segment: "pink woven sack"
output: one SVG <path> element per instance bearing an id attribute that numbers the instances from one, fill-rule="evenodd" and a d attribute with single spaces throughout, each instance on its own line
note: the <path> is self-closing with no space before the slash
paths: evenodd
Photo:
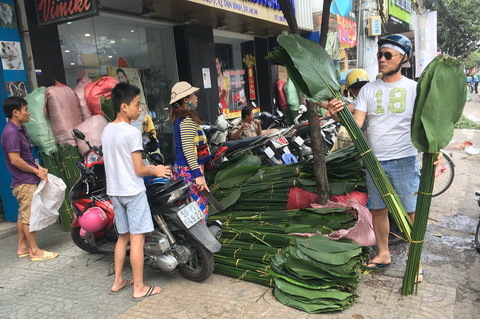
<path id="1" fill-rule="evenodd" d="M 92 114 L 90 110 L 87 105 L 87 103 L 85 99 L 85 86 L 90 83 L 92 83 L 91 79 L 85 75 L 84 75 L 82 79 L 77 85 L 74 89 L 74 91 L 78 99 L 80 110 L 82 114 L 82 117 L 83 121 L 84 121 L 92 116 Z"/>
<path id="2" fill-rule="evenodd" d="M 65 145 L 78 146 L 72 132 L 73 128 L 80 124 L 82 121 L 82 116 L 78 104 L 78 100 L 73 90 L 69 87 L 59 83 L 54 86 L 51 86 L 46 89 L 46 102 L 48 113 L 54 133 L 56 144 Z"/>
<path id="3" fill-rule="evenodd" d="M 101 137 L 103 130 L 108 123 L 108 121 L 104 115 L 93 115 L 80 124 L 76 128 L 83 132 L 86 138 L 85 139 L 89 142 L 91 146 L 101 146 Z M 89 149 L 85 142 L 77 139 L 79 153 L 82 155 Z"/>

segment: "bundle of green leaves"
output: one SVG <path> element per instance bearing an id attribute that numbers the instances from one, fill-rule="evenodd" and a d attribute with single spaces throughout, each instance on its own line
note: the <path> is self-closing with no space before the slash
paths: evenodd
<path id="1" fill-rule="evenodd" d="M 454 125 L 460 118 L 464 108 L 466 92 L 465 77 L 462 64 L 458 59 L 444 55 L 439 55 L 430 62 L 423 72 L 417 85 L 417 93 L 411 127 L 412 131 L 411 135 L 413 144 L 419 151 L 424 152 L 422 157 L 423 161 L 416 209 L 415 221 L 412 232 L 412 240 L 402 287 L 402 295 L 408 295 L 416 293 L 421 255 L 428 219 L 434 183 L 435 162 L 440 149 L 449 144 L 454 132 Z"/>
<path id="2" fill-rule="evenodd" d="M 287 305 L 312 313 L 328 313 L 343 310 L 351 306 L 354 301 L 354 292 L 360 281 L 360 268 L 368 255 L 368 248 L 347 242 L 332 241 L 321 235 L 317 235 L 310 238 L 296 238 L 296 245 L 289 246 L 284 253 L 276 253 L 271 262 L 271 268 L 269 272 L 275 279 L 274 294 L 279 301 Z"/>

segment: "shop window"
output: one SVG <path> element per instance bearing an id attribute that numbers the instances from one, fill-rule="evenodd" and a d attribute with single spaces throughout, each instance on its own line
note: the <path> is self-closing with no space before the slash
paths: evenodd
<path id="1" fill-rule="evenodd" d="M 115 71 L 119 65 L 130 69 L 130 74 L 138 73 L 138 78 L 132 83 L 141 86 L 149 112 L 155 122 L 161 144 L 162 152 L 167 157 L 171 155 L 173 146 L 171 135 L 172 130 L 169 118 L 169 100 L 171 88 L 178 78 L 174 48 L 173 32 L 171 27 L 166 25 L 116 17 L 101 15 L 97 17 L 66 23 L 58 26 L 64 69 L 68 86 L 74 88 L 85 74 L 93 80 L 106 75 L 117 76 Z M 138 72 L 131 70 L 136 68 Z"/>

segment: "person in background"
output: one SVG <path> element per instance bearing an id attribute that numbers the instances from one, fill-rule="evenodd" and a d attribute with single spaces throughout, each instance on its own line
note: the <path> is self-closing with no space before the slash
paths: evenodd
<path id="1" fill-rule="evenodd" d="M 236 139 L 257 136 L 262 135 L 262 129 L 261 124 L 259 120 L 254 118 L 253 107 L 249 105 L 242 107 L 241 114 L 241 118 L 233 121 L 234 126 L 230 138 L 234 140 Z"/>
<path id="2" fill-rule="evenodd" d="M 122 68 L 118 68 L 116 72 L 118 81 L 121 82 L 129 83 L 129 81 L 127 77 L 126 73 Z"/>
<path id="3" fill-rule="evenodd" d="M 115 277 L 109 294 L 116 294 L 133 284 L 132 301 L 139 301 L 147 297 L 160 293 L 161 288 L 157 286 L 145 286 L 143 281 L 144 249 L 145 234 L 153 231 L 154 227 L 143 178 L 145 176 L 168 177 L 172 175 L 169 168 L 163 165 L 153 166 L 147 166 L 143 164 L 141 152 L 143 148 L 141 131 L 131 125 L 131 121 L 137 120 L 141 113 L 140 98 L 140 88 L 121 81 L 113 88 L 111 96 L 116 113 L 116 119 L 107 125 L 103 131 L 101 139 L 102 143 L 107 186 L 107 193 L 111 199 L 115 214 L 115 223 L 119 235 L 116 244 L 114 254 L 114 261 Z M 125 280 L 123 276 L 123 268 L 129 243 L 130 245 L 130 263 L 132 268 L 133 280 Z"/>
<path id="4" fill-rule="evenodd" d="M 370 81 L 369 78 L 368 74 L 365 70 L 361 69 L 354 69 L 350 72 L 349 72 L 346 78 L 346 84 L 348 91 L 349 89 L 350 95 L 354 98 L 356 98 L 362 87 Z"/>
<path id="5" fill-rule="evenodd" d="M 474 74 L 473 75 L 474 89 L 476 94 L 478 94 L 478 89 L 479 79 L 477 74 L 476 73 Z"/>
<path id="6" fill-rule="evenodd" d="M 368 74 L 365 70 L 361 69 L 354 69 L 349 72 L 346 78 L 346 87 L 349 93 L 350 98 L 348 101 L 348 106 L 349 110 L 353 112 L 356 101 L 355 101 L 362 87 L 369 82 L 369 78 Z M 332 147 L 331 151 L 350 146 L 353 143 L 347 131 L 342 124 L 338 132 L 338 137 Z M 363 132 L 365 135 L 366 133 L 364 130 Z M 328 108 L 328 102 L 327 105 Z"/>
<path id="7" fill-rule="evenodd" d="M 20 258 L 29 257 L 31 261 L 42 261 L 56 258 L 60 254 L 40 249 L 37 245 L 35 232 L 30 232 L 29 228 L 32 199 L 40 180 L 48 181 L 48 171 L 44 168 L 35 162 L 26 129 L 23 124 L 28 123 L 30 114 L 27 105 L 27 101 L 20 97 L 10 97 L 4 100 L 3 109 L 8 121 L 1 135 L 1 142 L 3 151 L 5 155 L 7 168 L 12 176 L 11 186 L 13 194 L 17 201 L 19 206 L 19 212 L 17 224 L 18 239 L 17 256 Z"/>
<path id="8" fill-rule="evenodd" d="M 410 66 L 409 59 L 412 53 L 412 45 L 409 39 L 402 35 L 394 34 L 378 41 L 379 50 L 377 54 L 379 70 L 383 75 L 381 78 L 367 84 L 362 88 L 358 95 L 353 116 L 359 127 L 363 127 L 367 118 L 367 136 L 369 144 L 380 162 L 403 204 L 411 219 L 414 220 L 418 187 L 420 179 L 420 172 L 417 158 L 418 150 L 413 146 L 410 135 L 411 122 L 416 94 L 416 82 L 403 76 L 401 72 L 401 68 Z M 374 230 L 377 243 L 378 254 L 369 260 L 366 267 L 373 268 L 382 268 L 391 264 L 391 257 L 388 244 L 389 228 L 388 210 L 371 176 L 367 173 L 367 185 Z M 330 113 L 335 116 L 343 107 L 344 102 L 337 100 L 332 100 L 328 106 Z M 419 269 L 418 281 L 423 281 L 423 270 Z"/>
<path id="9" fill-rule="evenodd" d="M 212 158 L 207 141 L 206 137 L 200 126 L 203 122 L 201 121 L 196 109 L 198 105 L 198 99 L 196 95 L 199 89 L 184 81 L 176 83 L 172 88 L 170 105 L 172 106 L 171 117 L 173 123 L 174 133 L 175 149 L 174 178 L 183 177 L 185 181 L 191 184 L 189 195 L 191 199 L 197 202 L 204 215 L 204 220 L 206 223 L 208 216 L 208 203 L 206 198 L 199 193 L 204 190 L 209 191 L 204 175 L 204 164 Z"/>

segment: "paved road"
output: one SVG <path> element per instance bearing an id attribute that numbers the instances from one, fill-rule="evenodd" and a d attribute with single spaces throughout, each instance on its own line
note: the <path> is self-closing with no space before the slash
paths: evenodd
<path id="1" fill-rule="evenodd" d="M 185 280 L 177 274 L 165 274 L 150 268 L 145 269 L 145 283 L 163 286 L 163 293 L 138 303 L 131 302 L 129 290 L 112 297 L 108 291 L 113 279 L 108 273 L 113 260 L 112 256 L 103 254 L 93 255 L 82 251 L 75 246 L 67 233 L 62 232 L 58 226 L 54 225 L 38 233 L 39 245 L 48 250 L 60 252 L 60 258 L 45 262 L 33 262 L 15 257 L 16 236 L 7 229 L 14 226 L 10 223 L 0 223 L 0 318 L 208 318 L 436 318 L 478 318 L 478 303 L 480 299 L 480 257 L 472 247 L 472 233 L 480 212 L 473 195 L 475 189 L 480 190 L 480 155 L 469 155 L 459 149 L 459 145 L 467 139 L 480 147 L 480 131 L 457 130 L 448 149 L 452 154 L 456 164 L 457 174 L 452 187 L 443 195 L 433 200 L 423 255 L 423 263 L 427 272 L 424 283 L 420 284 L 417 296 L 402 297 L 399 293 L 405 265 L 406 244 L 392 246 L 393 264 L 386 272 L 366 275 L 358 292 L 356 303 L 344 312 L 331 315 L 310 315 L 281 304 L 272 296 L 270 288 L 217 275 L 213 276 L 204 283 L 193 283 Z M 464 114 L 480 119 L 480 98 L 476 97 L 468 104 Z"/>

